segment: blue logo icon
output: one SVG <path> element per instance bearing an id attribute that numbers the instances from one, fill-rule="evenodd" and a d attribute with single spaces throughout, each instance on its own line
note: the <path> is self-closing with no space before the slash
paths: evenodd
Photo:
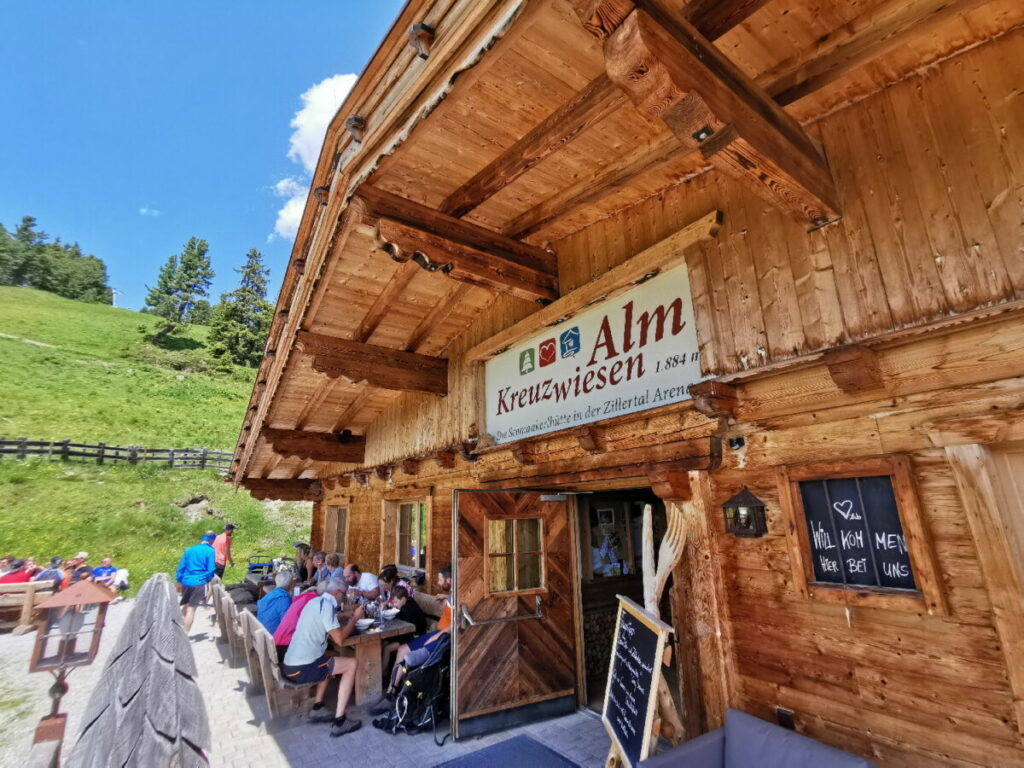
<path id="1" fill-rule="evenodd" d="M 561 357 L 566 358 L 573 357 L 580 352 L 581 346 L 579 328 L 575 326 L 563 332 L 560 336 L 560 341 Z"/>

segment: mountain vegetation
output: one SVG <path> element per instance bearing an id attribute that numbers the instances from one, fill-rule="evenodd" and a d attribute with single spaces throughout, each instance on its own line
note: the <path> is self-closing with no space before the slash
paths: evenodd
<path id="1" fill-rule="evenodd" d="M 220 302 L 212 313 L 212 326 L 210 334 L 211 353 L 216 357 L 241 365 L 255 367 L 259 364 L 270 324 L 273 308 L 266 298 L 268 270 L 263 265 L 261 252 L 252 248 L 247 255 L 245 264 L 239 272 L 241 276 L 239 286 L 236 290 L 222 295 Z"/>
<path id="2" fill-rule="evenodd" d="M 77 242 L 70 244 L 62 243 L 59 237 L 51 241 L 46 233 L 37 229 L 36 218 L 25 215 L 12 234 L 0 223 L 0 285 L 29 287 L 51 292 L 63 297 L 91 303 L 112 304 L 112 295 L 104 262 L 92 254 L 85 254 Z"/>

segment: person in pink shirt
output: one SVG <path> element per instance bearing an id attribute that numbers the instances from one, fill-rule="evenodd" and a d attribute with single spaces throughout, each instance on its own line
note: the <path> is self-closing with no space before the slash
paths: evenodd
<path id="1" fill-rule="evenodd" d="M 302 610 L 308 602 L 320 595 L 316 589 L 311 589 L 294 598 L 290 606 L 284 615 L 278 627 L 273 634 L 275 645 L 278 651 L 279 661 L 283 660 L 284 655 L 292 639 Z"/>
<path id="2" fill-rule="evenodd" d="M 213 543 L 213 547 L 215 551 L 215 574 L 223 581 L 224 572 L 227 565 L 234 567 L 233 559 L 231 553 L 232 536 L 236 526 L 233 524 L 229 523 L 225 525 L 222 533 L 216 536 Z"/>

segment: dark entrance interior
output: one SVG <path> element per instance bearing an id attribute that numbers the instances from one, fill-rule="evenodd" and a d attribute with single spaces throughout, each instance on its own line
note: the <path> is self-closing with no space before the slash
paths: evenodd
<path id="1" fill-rule="evenodd" d="M 624 595 L 643 606 L 642 549 L 642 518 L 644 506 L 650 503 L 653 513 L 655 554 L 667 527 L 664 504 L 649 488 L 585 493 L 579 496 L 579 526 L 582 621 L 586 683 L 587 706 L 596 711 L 601 711 L 606 686 L 617 605 L 617 595 Z M 660 605 L 662 617 L 670 617 L 668 596 L 671 588 L 671 579 Z"/>

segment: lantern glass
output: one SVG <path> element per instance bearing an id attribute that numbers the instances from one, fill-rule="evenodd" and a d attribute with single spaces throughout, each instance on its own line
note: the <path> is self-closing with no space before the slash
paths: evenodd
<path id="1" fill-rule="evenodd" d="M 741 537 L 760 537 L 767 532 L 765 504 L 744 487 L 742 491 L 727 501 L 723 505 L 726 532 Z"/>
<path id="2" fill-rule="evenodd" d="M 44 671 L 90 664 L 94 659 L 98 649 L 99 639 L 107 604 L 102 602 L 89 604 L 60 606 L 42 610 L 44 615 L 38 631 L 30 671 Z"/>

